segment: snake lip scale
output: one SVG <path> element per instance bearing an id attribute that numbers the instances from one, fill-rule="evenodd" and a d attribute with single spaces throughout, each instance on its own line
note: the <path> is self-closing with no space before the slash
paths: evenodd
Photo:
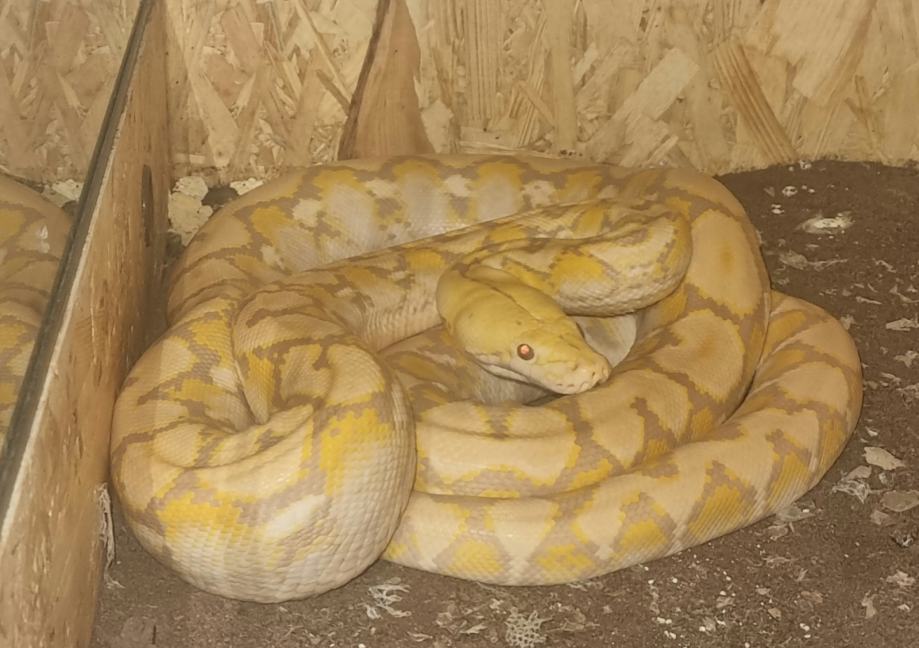
<path id="1" fill-rule="evenodd" d="M 132 368 L 115 405 L 111 450 L 113 483 L 132 531 L 149 552 L 195 586 L 230 598 L 267 602 L 317 595 L 347 582 L 380 557 L 422 570 L 502 585 L 538 585 L 582 580 L 695 546 L 771 515 L 813 487 L 835 461 L 853 431 L 862 403 L 861 369 L 853 342 L 839 322 L 814 305 L 771 290 L 753 228 L 738 201 L 717 181 L 688 169 L 636 169 L 528 156 L 435 155 L 356 160 L 313 166 L 271 181 L 227 205 L 200 230 L 170 272 L 169 327 Z"/>

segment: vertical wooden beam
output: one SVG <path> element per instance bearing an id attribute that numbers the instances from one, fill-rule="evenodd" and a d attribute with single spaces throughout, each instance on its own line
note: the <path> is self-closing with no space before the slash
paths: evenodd
<path id="1" fill-rule="evenodd" d="M 404 0 L 381 0 L 378 9 L 377 24 L 352 101 L 350 114 L 344 128 L 338 154 L 339 159 L 434 152 L 425 132 L 415 86 L 415 78 L 419 71 L 420 54 L 417 37 Z"/>
<path id="2" fill-rule="evenodd" d="M 24 389 L 10 434 L 17 435 L 0 476 L 0 646 L 70 648 L 88 646 L 104 558 L 104 496 L 107 477 L 110 419 L 115 396 L 129 366 L 145 344 L 144 308 L 162 275 L 169 180 L 164 59 L 163 2 L 147 0 L 142 5 L 142 15 L 151 12 L 144 28 L 135 33 L 118 81 L 74 231 L 72 245 L 65 254 L 55 303 L 49 308 L 42 345 Z"/>
<path id="3" fill-rule="evenodd" d="M 544 0 L 547 17 L 547 34 L 550 47 L 550 62 L 555 131 L 553 146 L 555 152 L 573 151 L 577 143 L 577 118 L 575 96 L 571 42 L 570 38 L 574 8 L 574 4 L 565 0 Z"/>

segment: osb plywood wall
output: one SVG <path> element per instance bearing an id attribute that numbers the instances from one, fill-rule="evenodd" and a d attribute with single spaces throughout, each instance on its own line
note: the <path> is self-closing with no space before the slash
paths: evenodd
<path id="1" fill-rule="evenodd" d="M 107 106 L 112 87 L 128 40 L 139 0 L 0 0 L 0 172 L 35 181 L 82 179 L 86 172 Z"/>
<path id="2" fill-rule="evenodd" d="M 177 173 L 206 168 L 225 170 L 232 179 L 244 174 L 262 175 L 281 167 L 334 158 L 376 20 L 377 0 L 244 0 L 220 2 L 205 0 L 167 0 L 170 91 L 169 101 L 172 154 Z"/>
<path id="3" fill-rule="evenodd" d="M 419 88 L 428 131 L 439 149 L 570 151 L 591 158 L 627 164 L 688 163 L 710 172 L 830 155 L 898 161 L 918 157 L 916 105 L 919 96 L 919 9 L 914 0 L 734 0 L 578 0 L 416 0 L 408 2 L 423 53 Z"/>
<path id="4" fill-rule="evenodd" d="M 325 160 L 363 149 L 341 141 L 348 115 L 401 121 L 399 132 L 420 151 L 533 151 L 577 155 L 620 164 L 687 163 L 711 173 L 828 156 L 899 163 L 919 158 L 919 9 L 914 0 L 443 0 L 240 0 L 216 3 L 199 0 L 170 0 L 171 139 L 176 173 L 214 173 L 222 179 L 271 175 L 282 169 Z M 371 43 L 375 20 L 387 27 Z"/>

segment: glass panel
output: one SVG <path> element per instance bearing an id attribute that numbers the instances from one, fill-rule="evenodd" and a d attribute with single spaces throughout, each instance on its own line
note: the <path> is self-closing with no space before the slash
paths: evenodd
<path id="1" fill-rule="evenodd" d="M 0 470 L 12 462 L 3 460 L 13 438 L 9 424 L 31 356 L 41 343 L 40 331 L 46 306 L 54 301 L 53 286 L 80 203 L 80 197 L 108 107 L 113 88 L 132 29 L 139 0 L 47 0 L 0 0 Z"/>

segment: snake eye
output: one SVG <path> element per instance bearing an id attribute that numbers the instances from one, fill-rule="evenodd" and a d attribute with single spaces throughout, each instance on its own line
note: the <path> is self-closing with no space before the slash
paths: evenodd
<path id="1" fill-rule="evenodd" d="M 529 344 L 524 343 L 517 346 L 517 355 L 522 359 L 528 361 L 533 359 L 535 355 L 533 348 Z"/>

